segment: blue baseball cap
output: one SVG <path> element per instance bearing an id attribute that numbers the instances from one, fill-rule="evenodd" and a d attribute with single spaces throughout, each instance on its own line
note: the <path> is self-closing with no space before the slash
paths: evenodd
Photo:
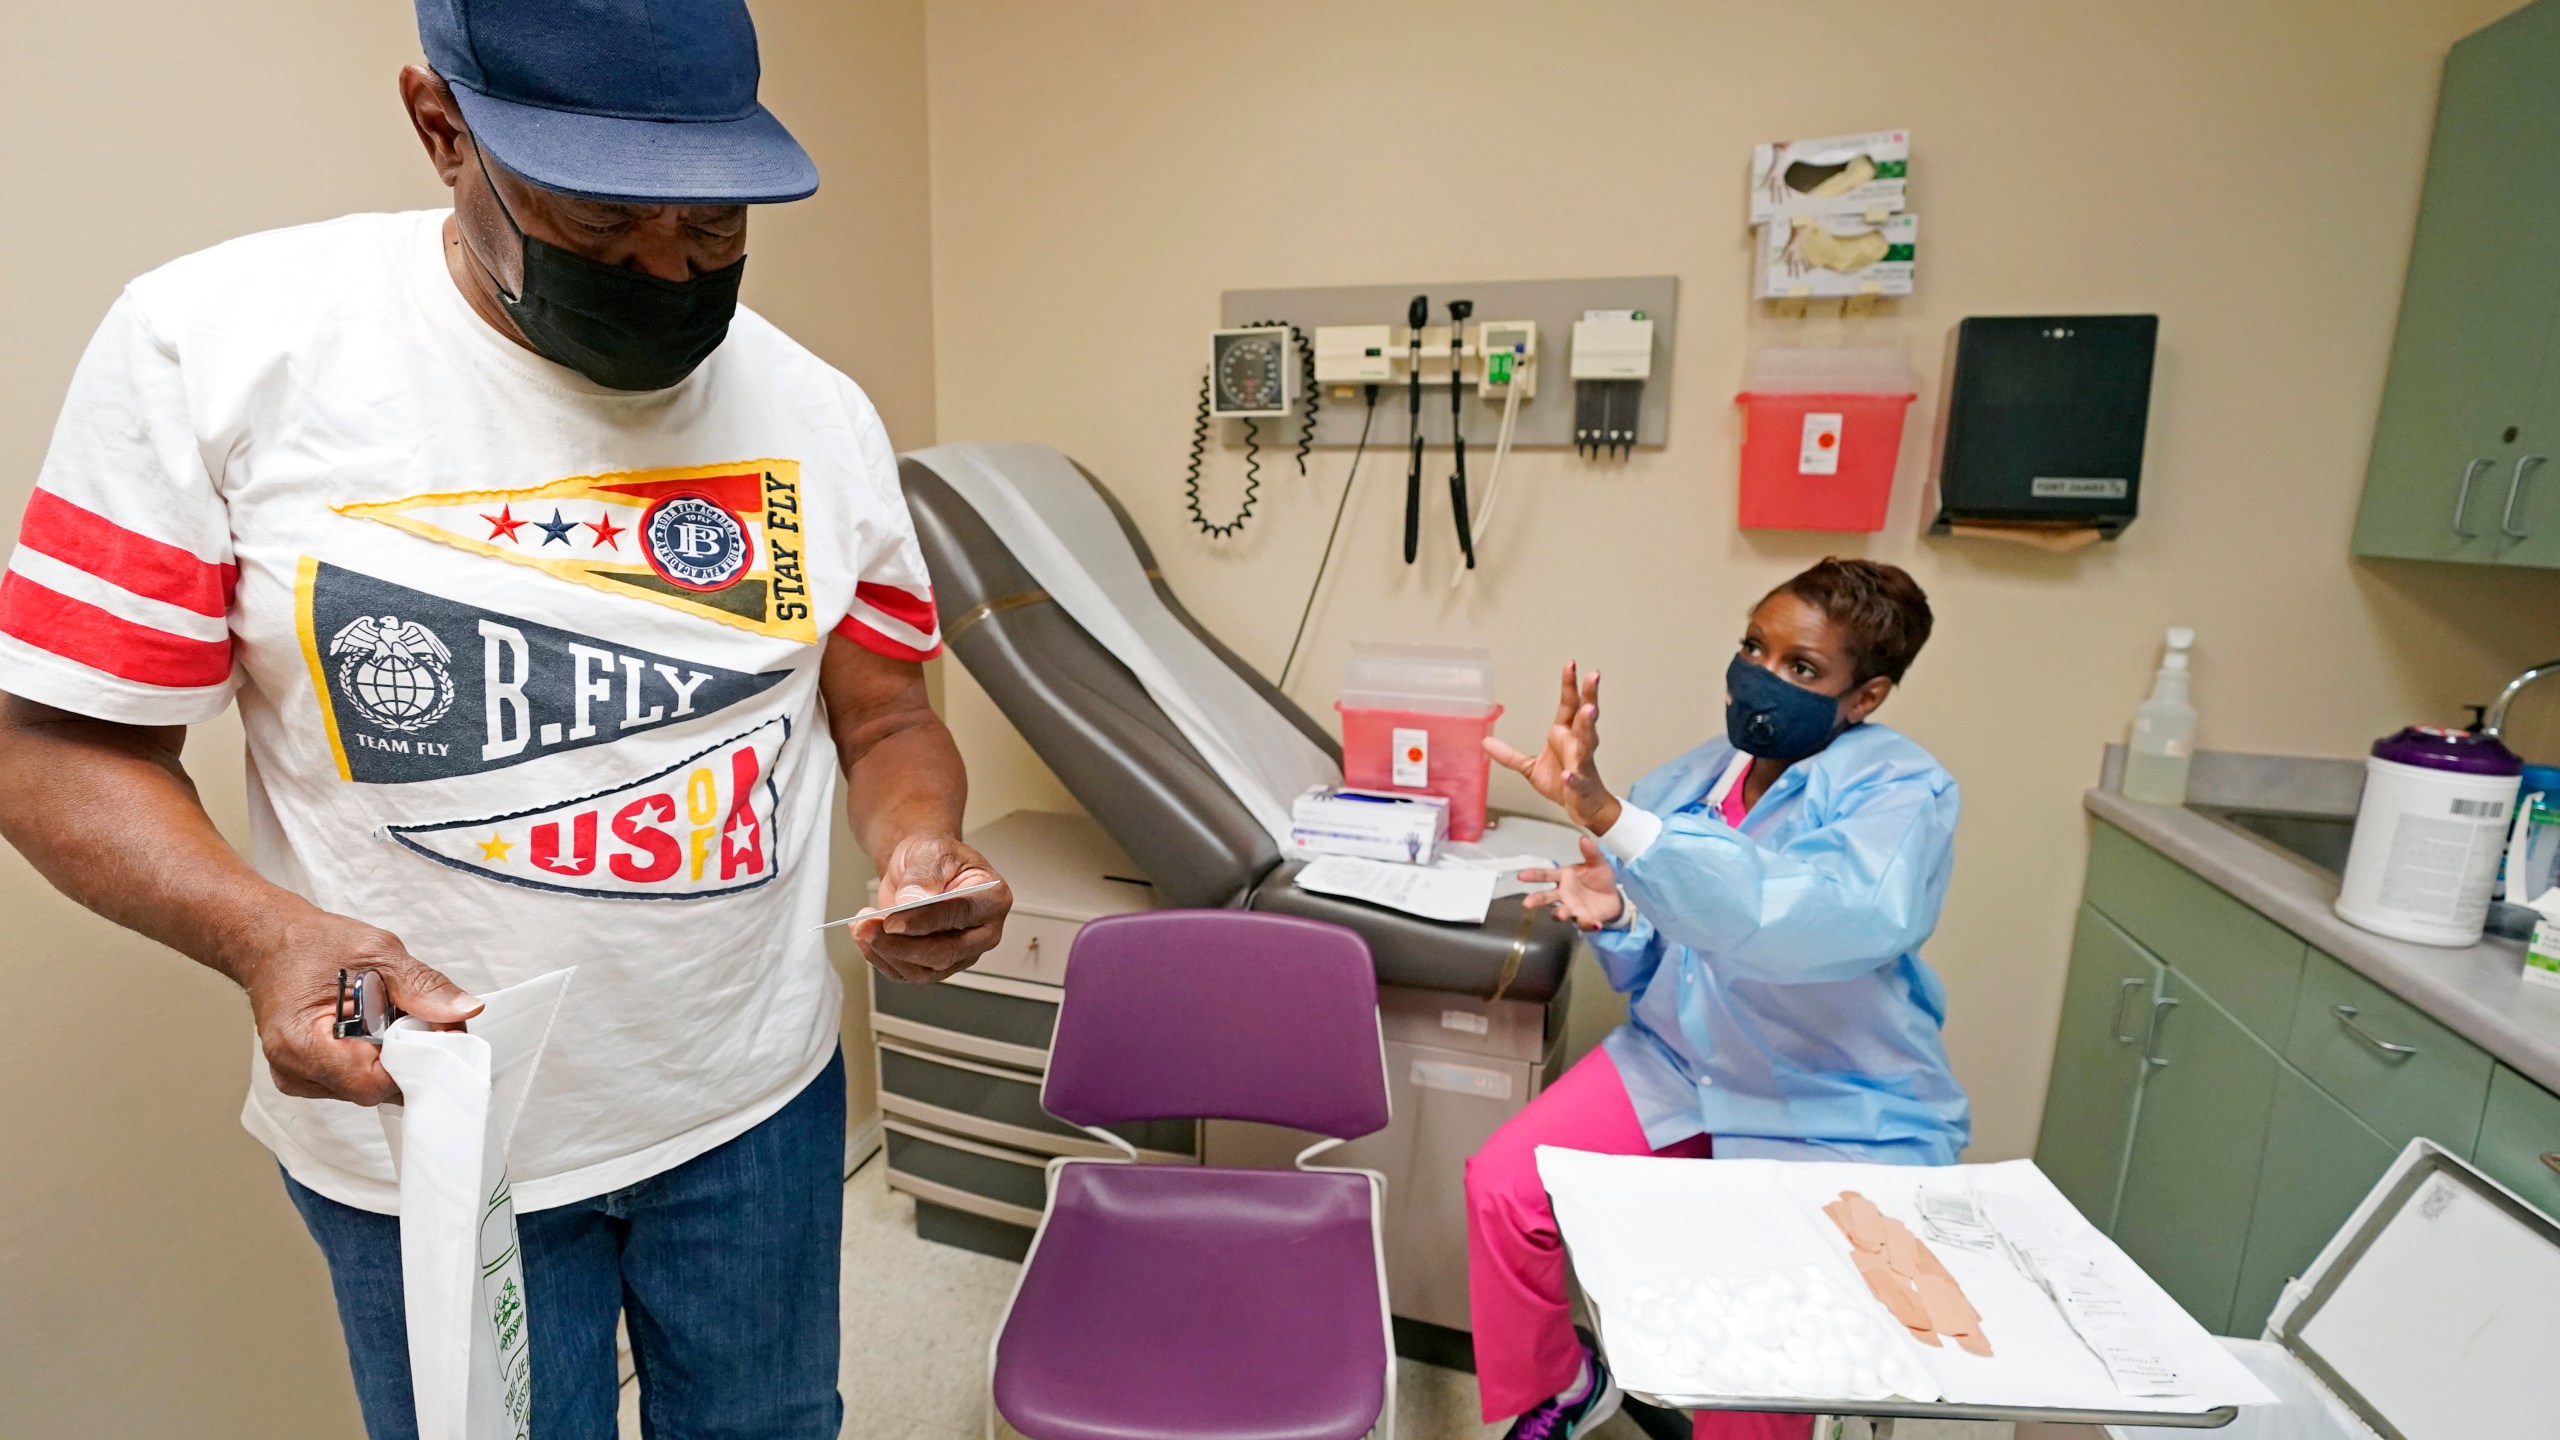
<path id="1" fill-rule="evenodd" d="M 504 167 L 545 188 L 596 200 L 658 204 L 773 203 L 805 198 L 817 189 L 817 172 L 807 153 L 756 97 L 760 66 L 754 27 L 742 0 L 415 0 L 421 39 L 430 67 L 449 84 L 474 135 Z"/>

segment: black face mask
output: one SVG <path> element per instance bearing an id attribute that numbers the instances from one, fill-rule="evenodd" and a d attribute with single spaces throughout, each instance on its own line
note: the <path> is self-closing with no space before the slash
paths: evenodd
<path id="1" fill-rule="evenodd" d="M 736 309 L 745 260 L 678 282 L 607 264 L 526 235 L 499 194 L 482 158 L 480 165 L 501 213 L 520 241 L 524 275 L 519 292 L 511 295 L 484 260 L 505 313 L 537 352 L 607 388 L 629 391 L 658 391 L 678 384 L 722 343 Z"/>
<path id="2" fill-rule="evenodd" d="M 1737 749 L 1755 756 L 1791 762 L 1821 751 L 1845 728 L 1841 712 L 1841 699 L 1800 687 L 1737 655 L 1729 664 L 1726 681 L 1728 737 Z"/>

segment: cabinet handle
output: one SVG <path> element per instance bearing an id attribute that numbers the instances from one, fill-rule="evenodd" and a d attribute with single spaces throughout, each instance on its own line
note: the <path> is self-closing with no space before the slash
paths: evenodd
<path id="1" fill-rule="evenodd" d="M 2502 515 L 2500 530 L 2511 540 L 2522 540 L 2529 537 L 2529 532 L 2515 529 L 2513 525 L 2514 512 L 2522 492 L 2525 479 L 2532 470 L 2550 458 L 2545 454 L 2529 454 L 2519 458 L 2511 479 L 2510 489 Z"/>
<path id="2" fill-rule="evenodd" d="M 2175 998 L 2163 997 L 2154 1001 L 2149 1020 L 2143 1039 L 2142 1058 L 2149 1067 L 2166 1067 L 2171 1062 L 2155 1053 L 2155 1044 L 2159 1037 L 2165 1013 L 2181 1003 Z"/>
<path id="3" fill-rule="evenodd" d="M 2463 529 L 2463 521 L 2474 480 L 2478 474 L 2494 462 L 2488 456 L 2471 460 L 2462 475 L 2450 524 L 2451 531 L 2460 539 L 2468 540 L 2478 538 L 2478 531 Z"/>
<path id="4" fill-rule="evenodd" d="M 2363 1028 L 2359 1021 L 2360 1010 L 2352 1005 L 2340 1004 L 2332 1007 L 2341 1024 L 2353 1037 L 2376 1053 L 2395 1063 L 2403 1062 L 2419 1053 L 2417 1047 L 2383 1040 Z"/>
<path id="5" fill-rule="evenodd" d="M 2122 980 L 2110 1022 L 2110 1031 L 2113 1039 L 2120 1044 L 2133 1044 L 2142 1037 L 2124 1032 L 2124 1014 L 2126 1003 L 2133 993 L 2147 987 L 2150 982 L 2142 977 Z"/>

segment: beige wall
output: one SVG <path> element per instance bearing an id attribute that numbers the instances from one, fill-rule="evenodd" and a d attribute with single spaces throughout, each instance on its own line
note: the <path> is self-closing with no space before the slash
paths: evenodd
<path id="1" fill-rule="evenodd" d="M 1315 3 L 1285 7 L 934 0 L 928 14 L 940 434 L 1047 441 L 1084 460 L 1127 501 L 1189 607 L 1252 661 L 1278 668 L 1346 461 L 1323 451 L 1312 483 L 1281 475 L 1240 542 L 1206 543 L 1181 517 L 1181 466 L 1204 347 L 1222 288 L 1415 281 L 1440 298 L 1462 280 L 1675 272 L 1683 283 L 1671 446 L 1613 467 L 1521 454 L 1481 579 L 1449 599 L 1446 500 L 1433 500 L 1422 570 L 1396 563 L 1402 455 L 1373 453 L 1299 696 L 1322 713 L 1354 637 L 1427 638 L 1493 647 L 1515 742 L 1532 742 L 1568 655 L 1607 672 L 1605 773 L 1622 781 L 1719 728 L 1720 672 L 1747 604 L 1787 573 L 1832 550 L 1908 565 L 1934 596 L 1940 634 L 1886 714 L 1943 758 L 1966 792 L 1955 892 L 1929 956 L 1952 988 L 1951 1048 L 1976 1101 L 1978 1158 L 2032 1148 L 2086 835 L 2078 797 L 2146 690 L 2164 625 L 2198 625 L 2202 741 L 2217 748 L 2346 755 L 2408 720 L 2447 721 L 2560 640 L 2560 578 L 2350 563 L 2346 547 L 2405 262 L 2442 53 L 2507 6 L 2502 0 L 2047 3 Z M 1945 335 L 1964 314 L 2157 311 L 2164 326 L 2142 518 L 2121 543 L 2067 559 L 1919 536 L 1919 490 Z M 1798 340 L 1904 346 L 1923 376 L 1889 527 L 1872 538 L 1736 531 L 1734 394 L 1753 346 Z M 1754 140 L 1910 126 L 1924 257 L 1920 295 L 1868 322 L 1773 322 L 1746 298 L 1744 178 Z M 979 814 L 1063 798 L 980 695 L 955 677 L 951 702 L 976 768 Z M 1501 783 L 1497 802 L 1534 804 L 1523 786 Z"/>
<path id="2" fill-rule="evenodd" d="M 323 1268 L 282 1195 L 271 1160 L 236 1125 L 248 1040 L 245 1006 L 228 983 L 70 906 L 3 847 L 0 854 L 0 1309 L 0 1431 L 13 1436 L 315 1436 L 359 1433 Z M 104 0 L 77 6 L 16 6 L 0 67 L 0 193 L 12 197 L 12 222 L 0 231 L 0 541 L 12 533 L 74 358 L 123 280 L 166 259 L 243 232 L 358 210 L 440 204 L 436 185 L 397 106 L 392 77 L 418 50 L 407 4 Z M 922 12 L 914 0 L 762 0 L 767 98 L 816 153 L 826 184 L 816 201 L 759 214 L 748 300 L 867 385 L 902 445 L 929 439 L 933 422 L 923 135 Z M 189 754 L 215 815 L 236 834 L 240 818 L 239 733 L 230 721 L 202 727 Z"/>

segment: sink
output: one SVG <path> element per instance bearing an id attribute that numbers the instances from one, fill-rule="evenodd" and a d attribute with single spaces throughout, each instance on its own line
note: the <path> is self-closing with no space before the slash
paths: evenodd
<path id="1" fill-rule="evenodd" d="M 2334 881 L 2343 874 L 2354 831 L 2353 816 L 2283 811 L 2192 803 L 2188 809 L 2320 871 Z M 2527 939 L 2539 918 L 2534 910 L 2500 900 L 2491 902 L 2485 933 L 2509 939 Z"/>
<path id="2" fill-rule="evenodd" d="M 2353 816 L 2306 813 L 2211 805 L 2191 805 L 2192 810 L 2220 824 L 2239 831 L 2333 876 L 2343 874 L 2354 830 Z"/>

